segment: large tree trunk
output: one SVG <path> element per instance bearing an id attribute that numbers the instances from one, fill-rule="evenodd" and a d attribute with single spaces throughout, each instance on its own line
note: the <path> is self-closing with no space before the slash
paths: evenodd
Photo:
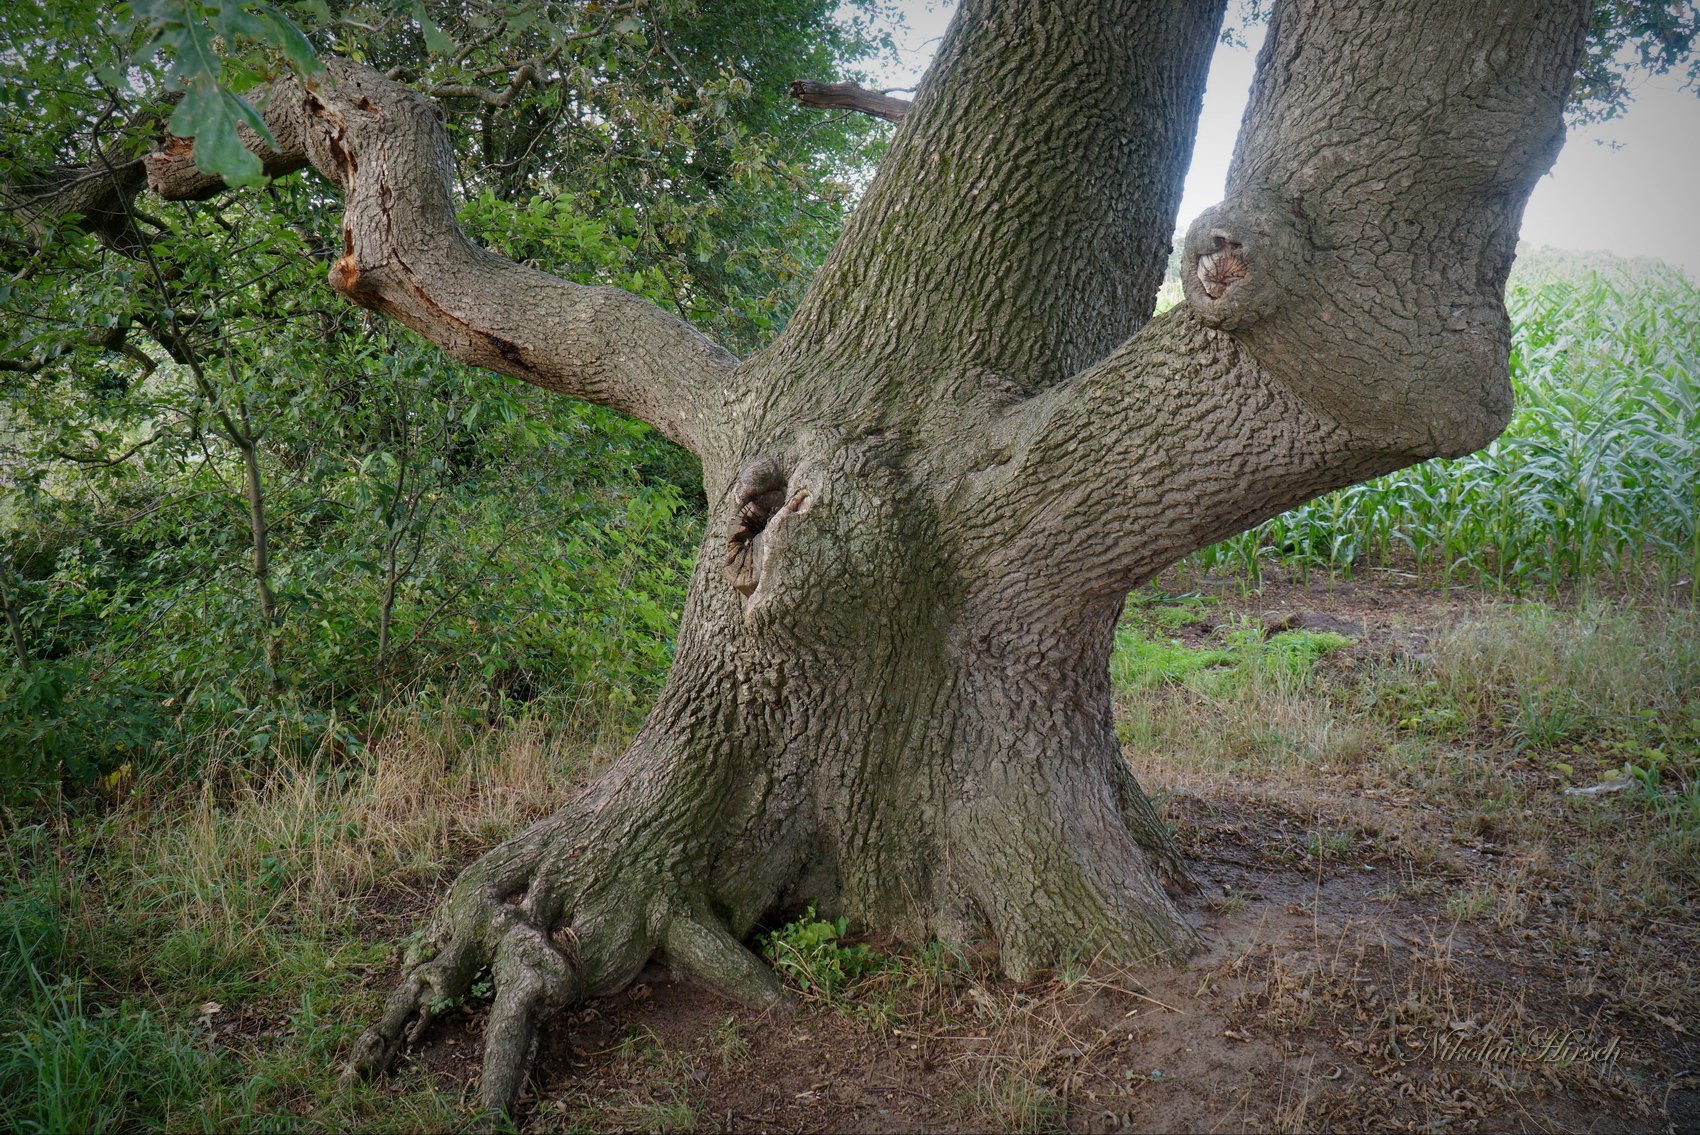
<path id="1" fill-rule="evenodd" d="M 619 291 L 577 287 L 504 261 L 466 242 L 454 225 L 447 144 L 430 103 L 366 70 L 339 64 L 310 89 L 281 81 L 265 107 L 279 146 L 267 168 L 313 165 L 341 185 L 348 207 L 333 287 L 416 328 L 458 358 L 645 417 L 701 457 L 715 523 L 702 547 L 670 680 L 632 749 L 578 801 L 473 864 L 456 882 L 351 1066 L 369 1073 L 487 969 L 498 991 L 487 1034 L 484 1098 L 496 1108 L 515 1099 L 542 1011 L 620 987 L 654 956 L 758 1005 L 783 999 L 777 980 L 740 942 L 762 918 L 813 902 L 856 923 L 915 937 L 994 938 L 1007 973 L 1021 976 L 1086 950 L 1129 962 L 1185 953 L 1196 935 L 1164 891 L 1186 881 L 1168 834 L 1121 759 L 1111 723 L 1107 664 L 1114 622 L 1129 589 L 1188 552 L 1327 490 L 1430 456 L 1470 451 L 1499 431 L 1509 410 L 1503 289 L 1524 199 L 1553 156 L 1588 16 L 1587 0 L 1416 0 L 1403 6 L 1297 1 L 1277 6 L 1225 202 L 1195 223 L 1185 242 L 1186 303 L 1150 322 L 1221 6 L 1194 0 L 966 0 L 879 173 L 798 314 L 773 347 L 740 365 L 675 319 Z M 170 196 L 200 196 L 211 188 L 178 145 L 151 159 L 150 184 Z"/>

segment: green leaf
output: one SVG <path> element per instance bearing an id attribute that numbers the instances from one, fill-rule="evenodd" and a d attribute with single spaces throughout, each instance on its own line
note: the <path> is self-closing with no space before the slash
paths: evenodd
<path id="1" fill-rule="evenodd" d="M 213 25 L 217 34 L 225 40 L 227 47 L 244 39 L 263 41 L 267 39 L 267 26 L 263 20 L 246 10 L 246 6 L 238 1 L 219 4 L 215 12 Z"/>
<path id="2" fill-rule="evenodd" d="M 189 19 L 182 22 L 180 35 L 176 43 L 173 77 L 191 86 L 204 81 L 216 82 L 221 70 L 221 62 L 213 48 L 207 25 L 198 19 Z"/>
<path id="3" fill-rule="evenodd" d="M 454 40 L 439 28 L 429 15 L 422 0 L 416 0 L 414 7 L 414 16 L 420 26 L 427 47 L 431 52 L 441 54 L 452 54 L 457 51 L 457 45 Z"/>
<path id="4" fill-rule="evenodd" d="M 282 52 L 292 67 L 302 74 L 316 74 L 324 71 L 324 64 L 318 57 L 311 43 L 293 22 L 272 4 L 259 4 L 259 12 L 272 27 L 272 35 L 267 39 Z M 330 18 L 327 10 L 322 18 L 328 22 Z M 322 0 L 317 7 L 323 8 Z"/>
<path id="5" fill-rule="evenodd" d="M 230 91 L 226 90 L 221 92 L 223 99 L 223 105 L 229 114 L 251 130 L 269 147 L 276 149 L 277 142 L 256 107 L 245 98 Z"/>
<path id="6" fill-rule="evenodd" d="M 191 87 L 172 115 L 168 128 L 175 135 L 193 138 L 197 169 L 222 178 L 231 185 L 250 186 L 265 184 L 266 179 L 259 159 L 243 145 L 238 134 L 238 124 L 245 122 L 251 126 L 258 121 L 258 115 L 245 100 L 218 87 L 215 80 L 207 77 Z M 260 132 L 264 133 L 264 125 L 259 123 Z"/>

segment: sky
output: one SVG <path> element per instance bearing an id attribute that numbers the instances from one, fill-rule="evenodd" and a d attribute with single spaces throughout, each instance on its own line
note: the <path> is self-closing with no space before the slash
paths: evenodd
<path id="1" fill-rule="evenodd" d="M 1536 187 L 1525 212 L 1522 237 L 1531 245 L 1583 251 L 1605 250 L 1624 256 L 1653 256 L 1684 269 L 1690 279 L 1700 283 L 1700 92 L 1682 90 L 1677 76 L 1642 81 L 1627 112 L 1611 122 L 1572 130 L 1554 168 Z M 1255 53 L 1264 29 L 1249 28 L 1246 47 L 1218 46 L 1212 63 L 1195 152 L 1178 218 L 1180 228 L 1222 197 L 1228 165 L 1254 71 Z M 931 60 L 955 3 L 899 0 L 909 28 L 898 36 L 899 62 L 879 75 L 883 85 L 912 87 Z"/>

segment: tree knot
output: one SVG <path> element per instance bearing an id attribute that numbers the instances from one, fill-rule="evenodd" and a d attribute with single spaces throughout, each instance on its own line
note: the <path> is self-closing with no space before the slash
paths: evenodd
<path id="1" fill-rule="evenodd" d="M 1293 224 L 1291 211 L 1266 202 L 1221 204 L 1205 211 L 1192 225 L 1184 240 L 1182 282 L 1188 301 L 1206 325 L 1226 330 L 1246 327 L 1267 317 L 1275 310 L 1292 281 L 1295 268 L 1305 257 L 1301 235 Z"/>
<path id="2" fill-rule="evenodd" d="M 1220 299 L 1229 287 L 1249 274 L 1249 267 L 1239 254 L 1244 245 L 1219 234 L 1213 234 L 1214 251 L 1200 255 L 1197 262 L 1196 274 L 1203 291 L 1212 299 Z"/>
<path id="3" fill-rule="evenodd" d="M 786 518 L 808 511 L 812 499 L 807 489 L 788 487 L 788 475 L 773 458 L 763 458 L 749 465 L 739 477 L 733 488 L 733 512 L 727 532 L 728 541 L 725 574 L 728 583 L 747 600 L 759 586 L 772 535 Z"/>

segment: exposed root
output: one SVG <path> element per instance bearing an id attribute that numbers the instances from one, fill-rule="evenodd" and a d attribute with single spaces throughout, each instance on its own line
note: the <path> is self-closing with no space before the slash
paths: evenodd
<path id="1" fill-rule="evenodd" d="M 517 902 L 532 880 L 559 825 L 547 820 L 495 849 L 461 874 L 431 919 L 421 943 L 408 951 L 402 979 L 388 998 L 380 1018 L 357 1040 L 343 1080 L 372 1078 L 383 1073 L 402 1049 L 417 1044 L 440 1014 L 462 1001 L 480 975 L 489 972 L 496 994 L 487 1026 L 481 1096 L 485 1109 L 503 1113 L 513 1106 L 535 1050 L 537 1020 L 545 1012 L 567 1005 L 578 996 L 579 957 L 572 932 L 555 931 L 529 905 Z"/>
<path id="2" fill-rule="evenodd" d="M 514 916 L 504 930 L 491 967 L 496 996 L 486 1028 L 481 1093 L 482 1106 L 489 1112 L 507 1112 L 514 1103 L 535 1055 L 538 1017 L 544 1012 L 567 1005 L 575 992 L 573 967 L 547 936 Z"/>
<path id="3" fill-rule="evenodd" d="M 489 962 L 481 933 L 457 935 L 448 946 L 429 959 L 410 958 L 406 974 L 390 995 L 380 1019 L 361 1034 L 345 1071 L 343 1080 L 372 1078 L 385 1072 L 399 1051 L 420 1041 L 437 1015 L 464 997 L 477 975 Z"/>
<path id="4" fill-rule="evenodd" d="M 357 1040 L 344 1080 L 379 1076 L 402 1049 L 417 1043 L 441 1013 L 464 1000 L 479 977 L 487 973 L 495 993 L 486 1024 L 480 1097 L 486 1113 L 510 1113 L 523 1088 L 537 1049 L 539 1025 L 550 1013 L 626 985 L 657 952 L 681 971 L 757 1009 L 782 1009 L 791 1003 L 777 976 L 712 916 L 677 896 L 684 872 L 675 856 L 655 855 L 650 841 L 591 840 L 586 833 L 587 813 L 604 798 L 587 794 L 585 809 L 569 808 L 492 850 L 458 877 L 404 963 L 404 973 L 378 1020 Z"/>
<path id="5" fill-rule="evenodd" d="M 786 1012 L 796 1005 L 776 974 L 738 939 L 719 913 L 728 898 L 697 872 L 711 861 L 737 881 L 742 920 L 755 918 L 789 880 L 746 850 L 734 865 L 709 853 L 716 836 L 692 832 L 678 802 L 704 799 L 703 783 L 679 783 L 666 773 L 705 774 L 702 763 L 678 762 L 659 776 L 640 776 L 638 765 L 619 766 L 575 804 L 495 848 L 460 874 L 404 963 L 404 972 L 377 1021 L 357 1040 L 344 1079 L 375 1077 L 488 974 L 495 993 L 486 1024 L 480 1097 L 486 1113 L 511 1113 L 534 1061 L 540 1025 L 552 1012 L 623 988 L 652 957 L 753 1009 Z M 1167 830 L 1129 772 L 1111 795 L 1088 795 L 1090 814 L 1052 810 L 1049 824 L 1032 825 L 1012 796 L 951 835 L 961 866 L 973 864 L 973 880 L 963 892 L 998 940 L 1006 973 L 1020 979 L 1085 949 L 1106 949 L 1125 961 L 1186 953 L 1198 939 L 1146 868 L 1154 864 L 1160 878 L 1187 878 Z M 752 871 L 765 881 L 755 894 L 747 890 Z"/>
<path id="6" fill-rule="evenodd" d="M 1196 894 L 1199 890 L 1168 828 L 1130 770 L 1117 761 L 1117 794 L 1123 817 L 1133 838 L 1148 858 L 1166 892 L 1172 896 Z"/>
<path id="7" fill-rule="evenodd" d="M 668 963 L 684 974 L 753 1009 L 791 1011 L 795 1000 L 786 992 L 774 971 L 712 920 L 685 915 L 674 918 L 669 924 L 663 938 L 663 947 Z"/>

